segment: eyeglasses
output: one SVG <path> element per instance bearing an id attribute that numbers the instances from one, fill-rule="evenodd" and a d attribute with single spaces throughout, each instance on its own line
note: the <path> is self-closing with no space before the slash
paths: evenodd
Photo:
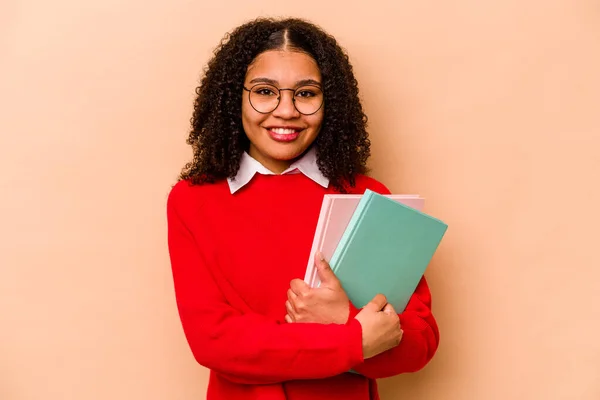
<path id="1" fill-rule="evenodd" d="M 259 113 L 266 114 L 273 112 L 279 105 L 282 91 L 289 91 L 293 92 L 293 96 L 292 101 L 297 111 L 304 115 L 310 115 L 314 114 L 321 109 L 324 101 L 323 93 L 320 87 L 315 85 L 307 85 L 294 89 L 285 88 L 281 89 L 269 84 L 260 83 L 253 86 L 249 89 L 244 86 L 243 89 L 249 92 L 249 101 L 252 107 Z"/>

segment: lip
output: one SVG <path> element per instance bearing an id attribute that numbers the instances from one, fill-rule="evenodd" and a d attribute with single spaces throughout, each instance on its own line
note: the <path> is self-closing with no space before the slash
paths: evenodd
<path id="1" fill-rule="evenodd" d="M 300 132 L 305 129 L 300 127 L 294 126 L 284 126 L 279 125 L 275 126 L 269 126 L 265 127 L 270 137 L 275 141 L 285 143 L 291 142 L 295 140 L 300 136 Z M 277 128 L 282 129 L 290 129 L 295 131 L 295 133 L 285 134 L 278 134 L 272 130 Z"/>
<path id="2" fill-rule="evenodd" d="M 270 130 L 278 128 L 281 129 L 292 129 L 298 131 L 305 129 L 305 128 L 297 126 L 287 125 L 270 125 L 264 127 L 265 129 Z"/>

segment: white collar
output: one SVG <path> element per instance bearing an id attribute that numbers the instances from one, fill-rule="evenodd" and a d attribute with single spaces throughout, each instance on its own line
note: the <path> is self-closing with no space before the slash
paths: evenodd
<path id="1" fill-rule="evenodd" d="M 251 156 L 246 152 L 244 152 L 240 162 L 240 167 L 235 178 L 227 178 L 230 191 L 233 194 L 251 181 L 255 174 L 258 173 L 265 175 L 276 175 Z M 315 182 L 325 188 L 329 187 L 329 180 L 322 173 L 318 167 L 315 148 L 311 148 L 307 153 L 295 162 L 291 164 L 289 168 L 282 172 L 282 174 L 302 173 Z"/>

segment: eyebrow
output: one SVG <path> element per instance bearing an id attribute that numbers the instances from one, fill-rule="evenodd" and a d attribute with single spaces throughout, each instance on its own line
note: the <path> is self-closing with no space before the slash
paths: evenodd
<path id="1" fill-rule="evenodd" d="M 263 77 L 258 77 L 253 79 L 249 82 L 250 84 L 257 83 L 265 83 L 270 84 L 274 86 L 278 86 L 278 81 L 269 78 Z M 303 79 L 296 82 L 296 87 L 301 86 L 308 85 L 312 85 L 321 86 L 321 83 L 319 81 L 312 79 Z"/>

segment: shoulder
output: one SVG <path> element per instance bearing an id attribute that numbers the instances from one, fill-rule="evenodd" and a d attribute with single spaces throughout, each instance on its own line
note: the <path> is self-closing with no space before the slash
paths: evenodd
<path id="1" fill-rule="evenodd" d="M 350 188 L 349 192 L 355 193 L 362 194 L 368 189 L 374 192 L 381 194 L 391 194 L 390 190 L 381 182 L 372 177 L 366 175 L 360 174 L 355 177 L 355 186 Z"/>
<path id="2" fill-rule="evenodd" d="M 182 211 L 193 206 L 195 208 L 202 206 L 210 206 L 211 203 L 217 202 L 224 196 L 229 194 L 228 186 L 225 180 L 218 181 L 214 183 L 206 183 L 194 184 L 189 180 L 180 180 L 171 188 L 167 198 L 167 209 Z"/>

